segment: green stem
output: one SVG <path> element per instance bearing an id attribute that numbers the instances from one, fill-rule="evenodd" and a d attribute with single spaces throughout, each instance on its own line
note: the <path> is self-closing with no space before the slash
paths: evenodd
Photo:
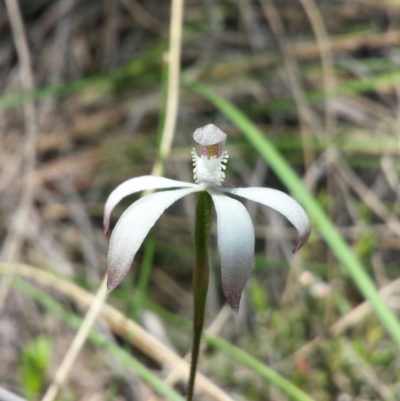
<path id="1" fill-rule="evenodd" d="M 196 207 L 195 224 L 194 239 L 195 243 L 196 261 L 193 277 L 193 293 L 194 303 L 193 334 L 192 357 L 188 387 L 187 400 L 191 401 L 193 396 L 198 359 L 204 319 L 209 277 L 209 270 L 207 245 L 211 223 L 212 201 L 210 195 L 206 192 L 199 192 Z"/>

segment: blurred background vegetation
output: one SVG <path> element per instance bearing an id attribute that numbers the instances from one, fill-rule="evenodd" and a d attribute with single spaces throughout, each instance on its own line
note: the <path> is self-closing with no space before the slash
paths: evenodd
<path id="1" fill-rule="evenodd" d="M 184 4 L 180 96 L 172 149 L 164 163 L 165 176 L 191 182 L 192 132 L 197 128 L 212 122 L 228 134 L 229 159 L 226 186 L 267 186 L 290 192 L 307 208 L 315 225 L 309 243 L 294 257 L 291 252 L 297 233 L 279 214 L 253 203 L 246 204 L 255 224 L 256 242 L 254 268 L 237 317 L 228 309 L 222 294 L 215 228 L 211 237 L 212 269 L 208 299 L 205 344 L 199 367 L 205 381 L 200 384 L 196 399 L 282 401 L 286 400 L 345 401 L 400 400 L 400 331 L 383 304 L 399 315 L 400 197 L 399 163 L 400 135 L 400 1 L 392 0 L 187 0 Z M 103 205 L 110 191 L 127 178 L 150 173 L 159 153 L 167 97 L 170 2 L 153 0 L 19 0 L 28 46 L 24 49 L 16 15 L 9 0 L 0 3 L 0 257 L 0 386 L 31 400 L 40 400 L 50 384 L 105 273 L 108 242 L 102 231 Z M 57 400 L 182 400 L 186 378 L 176 368 L 178 354 L 182 357 L 190 350 L 192 305 L 191 286 L 193 260 L 192 229 L 195 197 L 187 197 L 169 209 L 160 219 L 142 247 L 126 280 L 110 295 Z M 365 272 L 381 290 L 382 298 L 374 298 L 378 317 L 366 301 L 372 293 L 360 271 Z M 114 224 L 124 209 L 137 197 L 129 197 L 113 213 Z M 314 208 L 321 208 L 339 232 L 327 225 Z M 174 391 L 170 394 L 161 387 L 165 378 Z M 286 167 L 292 166 L 298 176 L 291 180 Z M 210 391 L 212 382 L 220 391 L 219 395 Z M 312 200 L 302 195 L 305 187 Z"/>

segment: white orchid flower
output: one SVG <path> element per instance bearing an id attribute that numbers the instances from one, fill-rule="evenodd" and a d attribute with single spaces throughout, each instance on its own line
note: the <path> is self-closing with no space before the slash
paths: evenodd
<path id="1" fill-rule="evenodd" d="M 212 198 L 217 213 L 217 232 L 222 274 L 222 285 L 227 300 L 234 311 L 238 310 L 242 292 L 251 273 L 255 241 L 253 224 L 245 206 L 229 195 L 245 198 L 275 209 L 287 218 L 298 231 L 299 238 L 293 253 L 307 242 L 311 229 L 309 220 L 304 210 L 293 198 L 278 190 L 267 188 L 221 188 L 225 175 L 223 171 L 229 156 L 224 149 L 226 134 L 214 125 L 210 124 L 195 131 L 193 137 L 200 145 L 200 157 L 193 148 L 192 154 L 194 169 L 194 184 L 156 176 L 143 176 L 130 179 L 122 183 L 110 194 L 105 205 L 104 222 L 105 233 L 109 233 L 110 215 L 114 207 L 126 196 L 146 190 L 167 189 L 172 190 L 157 192 L 143 197 L 135 202 L 122 214 L 111 235 L 108 258 L 108 291 L 114 289 L 128 273 L 136 253 L 150 230 L 165 210 L 179 199 L 189 194 L 206 190 Z"/>

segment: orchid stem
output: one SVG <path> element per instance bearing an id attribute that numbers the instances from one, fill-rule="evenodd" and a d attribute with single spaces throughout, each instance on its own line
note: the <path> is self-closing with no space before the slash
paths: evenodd
<path id="1" fill-rule="evenodd" d="M 209 269 L 207 245 L 211 223 L 212 203 L 211 196 L 205 191 L 199 192 L 196 207 L 194 239 L 195 241 L 196 263 L 193 275 L 193 293 L 194 303 L 193 334 L 192 357 L 188 388 L 187 401 L 192 401 L 194 390 L 198 359 L 205 312 L 206 300 L 209 277 Z"/>

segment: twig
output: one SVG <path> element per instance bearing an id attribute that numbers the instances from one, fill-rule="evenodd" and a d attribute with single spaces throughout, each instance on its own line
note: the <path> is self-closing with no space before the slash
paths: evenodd
<path id="1" fill-rule="evenodd" d="M 333 52 L 351 52 L 364 47 L 370 49 L 393 45 L 399 42 L 400 38 L 400 30 L 381 33 L 362 32 L 343 37 L 341 36 L 334 38 L 330 41 L 330 50 Z M 217 79 L 226 75 L 233 76 L 233 74 L 239 74 L 257 68 L 265 68 L 279 63 L 282 60 L 276 52 L 269 52 L 265 54 L 246 57 L 242 59 L 235 58 L 217 62 L 211 67 L 207 69 L 207 75 Z M 321 54 L 317 43 L 313 41 L 300 43 L 294 46 L 294 51 L 297 59 L 304 60 L 313 60 Z M 192 69 L 191 76 L 202 76 L 203 71 Z"/>
<path id="2" fill-rule="evenodd" d="M 335 170 L 338 171 L 340 177 L 345 182 L 354 190 L 363 202 L 371 208 L 379 217 L 383 219 L 390 230 L 398 236 L 400 236 L 400 221 L 384 204 L 374 192 L 370 190 L 370 189 L 345 162 L 342 158 L 337 162 L 335 164 Z"/>
<path id="3" fill-rule="evenodd" d="M 98 291 L 92 302 L 79 330 L 73 340 L 61 364 L 60 365 L 52 382 L 42 399 L 42 401 L 50 401 L 55 399 L 62 385 L 65 381 L 79 353 L 82 348 L 91 329 L 103 305 L 107 295 L 107 277 L 105 277 L 102 282 Z"/>
<path id="4" fill-rule="evenodd" d="M 121 4 L 127 9 L 135 20 L 145 28 L 158 33 L 162 30 L 162 26 L 158 20 L 150 13 L 136 0 L 120 0 Z"/>
<path id="5" fill-rule="evenodd" d="M 170 151 L 174 135 L 177 117 L 179 93 L 179 80 L 180 72 L 181 50 L 183 15 L 183 0 L 173 0 L 171 6 L 170 37 L 170 46 L 168 54 L 168 79 L 166 113 L 165 121 L 159 153 L 159 157 L 153 167 L 151 175 L 162 175 L 164 162 Z"/>
<path id="6" fill-rule="evenodd" d="M 334 94 L 336 83 L 333 64 L 333 60 L 330 41 L 322 16 L 314 0 L 300 0 L 310 22 L 315 35 L 317 44 L 321 59 L 323 73 L 325 97 L 325 105 L 326 131 L 327 135 L 333 134 L 335 127 L 335 116 L 331 108 L 330 102 Z"/>
<path id="7" fill-rule="evenodd" d="M 180 75 L 181 49 L 183 16 L 183 0 L 173 0 L 171 6 L 170 35 L 170 42 L 169 51 L 167 56 L 168 62 L 168 74 L 167 95 L 165 120 L 161 140 L 158 157 L 153 166 L 151 173 L 152 175 L 161 176 L 163 173 L 165 161 L 170 152 L 175 132 L 178 108 Z M 143 194 L 150 194 L 152 191 L 147 191 Z"/>
<path id="8" fill-rule="evenodd" d="M 160 341 L 146 331 L 136 323 L 128 318 L 118 310 L 106 302 L 100 310 L 100 315 L 109 325 L 114 332 L 127 340 L 132 342 L 138 349 L 161 365 L 179 369 L 180 374 L 182 379 L 187 379 L 190 368 L 188 364 L 175 353 Z M 11 274 L 11 270 L 15 275 L 40 282 L 40 283 L 55 289 L 83 307 L 87 307 L 93 304 L 97 296 L 90 293 L 67 279 L 63 279 L 58 277 L 52 273 L 27 265 L 19 263 L 0 263 L 0 270 L 1 274 Z M 198 388 L 205 394 L 211 398 L 218 401 L 232 401 L 231 397 L 201 373 L 197 373 L 196 382 Z"/>
<path id="9" fill-rule="evenodd" d="M 173 0 L 171 8 L 170 41 L 168 81 L 168 95 L 166 109 L 166 119 L 160 147 L 160 156 L 154 165 L 152 171 L 152 175 L 162 175 L 164 162 L 169 153 L 171 148 L 175 130 L 179 91 L 180 56 L 181 50 L 182 19 L 183 13 L 183 0 Z M 56 373 L 55 377 L 50 387 L 42 399 L 42 401 L 53 401 L 57 395 L 60 388 L 67 378 L 71 368 L 83 345 L 88 335 L 91 328 L 100 312 L 106 298 L 106 290 L 107 276 L 105 276 L 100 287 L 97 292 L 81 326 Z"/>
<path id="10" fill-rule="evenodd" d="M 395 397 L 389 387 L 381 380 L 379 378 L 377 374 L 371 366 L 361 356 L 354 348 L 355 348 L 354 344 L 345 338 L 341 338 L 342 351 L 343 357 L 351 364 L 355 365 L 355 367 L 366 383 L 368 383 L 376 392 L 383 401 L 395 401 Z"/>
<path id="11" fill-rule="evenodd" d="M 229 305 L 226 303 L 220 311 L 214 320 L 206 331 L 209 334 L 217 335 L 220 331 L 225 325 L 227 321 L 232 315 L 232 311 Z M 180 368 L 175 367 L 168 375 L 164 380 L 164 382 L 172 386 L 181 378 Z M 184 361 L 188 362 L 191 356 L 191 352 L 189 352 L 184 356 Z M 203 342 L 200 346 L 201 352 L 203 351 L 205 347 Z M 155 397 L 151 395 L 151 398 L 147 401 L 156 401 Z"/>
<path id="12" fill-rule="evenodd" d="M 273 0 L 260 0 L 263 11 L 278 42 L 282 53 L 284 64 L 289 86 L 297 107 L 299 118 L 301 136 L 303 143 L 303 153 L 305 168 L 307 172 L 316 162 L 316 155 L 314 150 L 307 145 L 311 142 L 313 134 L 319 139 L 321 136 L 321 128 L 319 122 L 307 102 L 300 78 L 300 73 L 294 49 L 286 39 L 284 25 L 278 10 Z M 298 270 L 301 260 L 296 256 L 292 261 L 281 298 L 282 303 L 287 303 L 293 294 L 295 271 Z M 315 184 L 307 187 L 314 193 Z M 312 181 L 307 181 L 306 185 Z"/>
<path id="13" fill-rule="evenodd" d="M 304 158 L 307 171 L 315 160 L 315 152 L 307 146 L 311 137 L 309 132 L 305 125 L 306 123 L 316 136 L 319 136 L 320 127 L 316 118 L 311 109 L 308 105 L 305 96 L 299 77 L 299 70 L 294 50 L 285 38 L 285 28 L 279 13 L 272 0 L 260 0 L 264 13 L 269 22 L 271 28 L 279 44 L 283 57 L 284 64 L 289 85 L 298 110 L 300 123 L 301 135 L 303 140 Z"/>
<path id="14" fill-rule="evenodd" d="M 332 102 L 334 95 L 336 86 L 336 82 L 333 59 L 330 40 L 324 21 L 315 0 L 299 0 L 305 11 L 310 22 L 315 36 L 321 60 L 323 76 L 325 97 L 325 134 L 327 157 L 327 179 L 328 203 L 328 213 L 332 220 L 335 214 L 334 178 L 330 161 L 334 158 L 336 151 L 333 144 L 336 134 L 335 130 L 336 124 L 336 117 L 332 107 Z M 333 260 L 332 252 L 328 252 L 327 258 L 328 266 L 332 264 Z"/>
<path id="15" fill-rule="evenodd" d="M 23 105 L 26 137 L 25 141 L 24 152 L 25 161 L 22 192 L 19 205 L 1 253 L 1 259 L 8 261 L 13 261 L 17 259 L 23 243 L 25 226 L 28 219 L 31 206 L 34 194 L 34 184 L 32 174 L 35 168 L 36 156 L 36 140 L 38 131 L 35 107 L 32 100 L 27 100 Z M 24 26 L 17 0 L 6 0 L 6 5 L 9 17 L 20 66 L 21 84 L 24 92 L 32 92 L 34 89 L 34 82 L 31 65 L 31 59 L 26 37 Z M 12 279 L 12 275 L 8 275 L 6 279 L 1 282 L 0 289 L 0 311 L 7 296 Z"/>
<path id="16" fill-rule="evenodd" d="M 371 304 L 367 301 L 365 301 L 359 305 L 346 315 L 329 327 L 329 333 L 333 336 L 338 336 L 351 327 L 353 327 L 359 323 L 368 315 L 372 312 Z M 286 359 L 274 364 L 273 368 L 280 368 L 290 360 L 293 360 L 300 356 L 310 355 L 316 347 L 318 347 L 326 338 L 321 336 L 317 336 L 312 340 L 304 345 Z M 383 298 L 387 303 L 391 296 L 400 291 L 400 279 L 396 279 L 384 287 L 378 291 Z"/>
<path id="17" fill-rule="evenodd" d="M 112 0 L 103 0 L 104 8 L 105 21 L 104 32 L 104 39 L 103 58 L 102 62 L 104 70 L 110 72 L 115 66 L 117 48 L 118 26 L 118 18 L 119 2 Z"/>

